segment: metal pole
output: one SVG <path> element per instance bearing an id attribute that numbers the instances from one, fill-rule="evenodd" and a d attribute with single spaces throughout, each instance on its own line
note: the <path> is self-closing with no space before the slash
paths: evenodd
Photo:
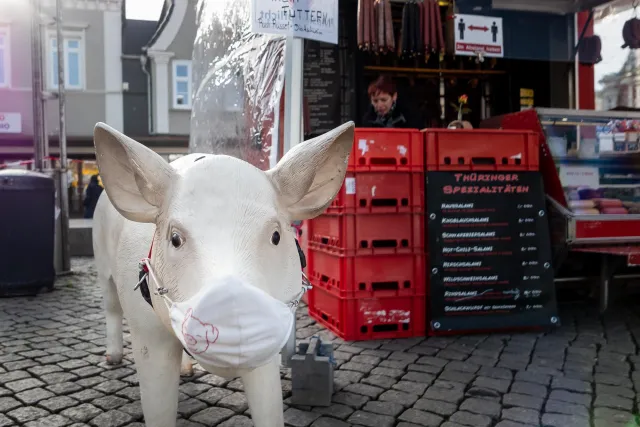
<path id="1" fill-rule="evenodd" d="M 33 129 L 34 151 L 34 170 L 39 171 L 43 171 L 44 145 L 44 114 L 42 100 L 43 102 L 42 65 L 42 40 L 40 0 L 31 0 L 31 48 L 32 70 L 32 90 L 33 112 Z"/>
<path id="2" fill-rule="evenodd" d="M 69 225 L 69 204 L 68 181 L 67 149 L 66 132 L 66 123 L 65 108 L 66 104 L 65 83 L 64 60 L 64 42 L 62 28 L 62 0 L 56 0 L 56 23 L 58 82 L 59 125 L 58 140 L 59 138 L 59 150 L 60 158 L 59 162 L 61 225 L 62 267 L 64 272 L 70 271 Z"/>

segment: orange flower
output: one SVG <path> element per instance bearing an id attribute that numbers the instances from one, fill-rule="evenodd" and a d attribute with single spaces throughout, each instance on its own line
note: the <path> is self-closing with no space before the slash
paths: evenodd
<path id="1" fill-rule="evenodd" d="M 468 100 L 468 96 L 465 94 L 466 95 L 461 95 L 458 100 L 460 104 L 467 104 Z"/>

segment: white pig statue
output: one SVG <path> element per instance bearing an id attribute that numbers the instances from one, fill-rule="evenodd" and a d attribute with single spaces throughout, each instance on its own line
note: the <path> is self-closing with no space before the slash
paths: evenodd
<path id="1" fill-rule="evenodd" d="M 354 123 L 349 122 L 325 134 L 297 145 L 288 152 L 274 168 L 265 172 L 242 160 L 222 155 L 190 154 L 170 163 L 148 148 L 102 123 L 95 125 L 94 134 L 97 162 L 105 189 L 95 209 L 93 232 L 94 255 L 106 313 L 106 357 L 109 364 L 120 364 L 123 354 L 123 313 L 130 327 L 133 355 L 139 380 L 143 413 L 148 427 L 172 427 L 176 426 L 179 378 L 184 349 L 207 371 L 222 377 L 242 379 L 254 425 L 258 427 L 280 427 L 284 425 L 280 373 L 279 352 L 291 334 L 295 305 L 303 292 L 301 267 L 291 223 L 316 217 L 326 209 L 342 186 L 353 141 Z M 150 303 L 145 300 L 137 286 L 141 264 L 144 268 Z"/>

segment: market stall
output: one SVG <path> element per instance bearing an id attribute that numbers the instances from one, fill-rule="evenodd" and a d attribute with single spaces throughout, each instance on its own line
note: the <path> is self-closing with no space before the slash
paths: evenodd
<path id="1" fill-rule="evenodd" d="M 611 280 L 615 277 L 634 278 L 633 267 L 640 266 L 640 114 L 624 112 L 608 112 L 538 108 L 492 118 L 482 123 L 485 128 L 532 130 L 540 135 L 541 158 L 540 163 L 550 214 L 550 228 L 552 232 L 556 281 L 568 281 L 585 279 L 584 268 L 595 258 L 599 258 L 600 310 L 605 311 L 608 306 Z"/>

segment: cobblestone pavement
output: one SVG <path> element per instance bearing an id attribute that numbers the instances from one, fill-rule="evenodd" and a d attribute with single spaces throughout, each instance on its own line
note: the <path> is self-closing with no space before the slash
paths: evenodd
<path id="1" fill-rule="evenodd" d="M 635 426 L 640 382 L 637 340 L 640 332 L 640 318 L 630 310 L 616 310 L 603 321 L 586 308 L 561 311 L 563 326 L 553 334 L 473 335 L 459 337 L 344 343 L 322 330 L 300 310 L 297 337 L 303 339 L 315 334 L 334 339 L 339 368 L 335 375 L 336 392 L 330 408 L 285 407 L 286 425 L 298 427 L 360 426 L 399 427 L 429 426 L 510 427 L 533 425 L 556 427 L 604 427 Z M 75 275 L 60 279 L 54 292 L 31 298 L 0 299 L 0 426 L 93 426 L 98 427 L 143 426 L 136 377 L 129 352 L 122 366 L 110 367 L 104 363 L 104 326 L 100 294 L 94 284 L 95 271 L 91 259 L 73 259 Z M 242 384 L 198 371 L 192 378 L 182 378 L 178 425 L 184 427 L 211 426 L 250 426 Z M 285 398 L 290 397 L 290 380 L 285 370 L 282 383 Z"/>

